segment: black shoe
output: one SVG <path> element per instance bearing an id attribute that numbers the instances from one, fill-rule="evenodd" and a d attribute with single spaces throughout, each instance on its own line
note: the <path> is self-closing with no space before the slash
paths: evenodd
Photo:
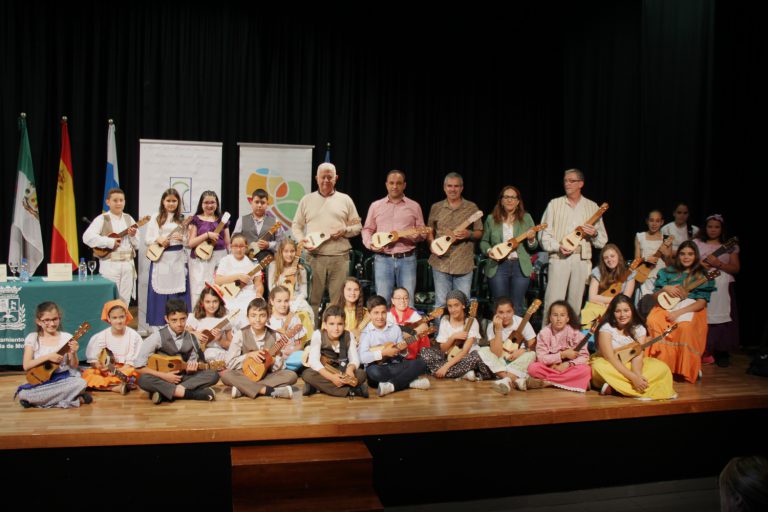
<path id="1" fill-rule="evenodd" d="M 88 405 L 86 404 L 91 404 L 93 401 L 93 396 L 87 393 L 82 393 L 84 394 L 79 395 L 79 397 L 82 401 L 83 404 Z"/>
<path id="2" fill-rule="evenodd" d="M 302 393 L 303 396 L 310 396 L 316 393 L 317 389 L 308 383 L 304 382 L 304 387 Z"/>
<path id="3" fill-rule="evenodd" d="M 193 399 L 197 400 L 206 401 L 215 401 L 215 391 L 212 387 L 207 387 L 207 388 L 195 390 L 193 393 Z"/>
<path id="4" fill-rule="evenodd" d="M 715 351 L 714 356 L 715 358 L 715 362 L 718 367 L 725 368 L 730 366 L 730 354 L 726 351 Z"/>
<path id="5" fill-rule="evenodd" d="M 363 383 L 355 387 L 350 389 L 348 396 L 350 397 L 354 397 L 356 396 L 364 398 L 369 398 L 368 387 L 367 383 Z"/>
<path id="6" fill-rule="evenodd" d="M 728 357 L 724 357 L 716 360 L 716 364 L 717 366 L 722 368 L 726 368 L 730 366 L 730 358 Z"/>
<path id="7" fill-rule="evenodd" d="M 150 395 L 151 400 L 153 404 L 157 405 L 164 401 L 164 397 L 163 396 L 160 392 L 156 391 Z"/>
<path id="8" fill-rule="evenodd" d="M 31 403 L 29 401 L 21 399 L 22 400 L 19 400 L 20 405 L 24 408 L 29 408 L 33 407 Z"/>

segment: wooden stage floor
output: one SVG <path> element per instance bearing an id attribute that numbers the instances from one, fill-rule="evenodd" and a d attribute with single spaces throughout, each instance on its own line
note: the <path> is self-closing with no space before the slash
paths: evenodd
<path id="1" fill-rule="evenodd" d="M 731 368 L 705 367 L 703 380 L 696 384 L 676 383 L 677 401 L 645 402 L 619 397 L 604 397 L 593 391 L 583 394 L 551 389 L 512 393 L 505 397 L 490 390 L 491 382 L 441 381 L 431 379 L 432 387 L 429 391 L 409 390 L 379 398 L 373 393 L 370 399 L 340 399 L 317 394 L 310 397 L 301 397 L 301 379 L 295 387 L 294 400 L 230 398 L 229 389 L 219 383 L 216 402 L 180 401 L 153 406 L 144 392 L 132 392 L 126 398 L 114 393 L 94 393 L 94 404 L 77 409 L 24 409 L 11 398 L 24 377 L 20 374 L 0 374 L 0 395 L 7 397 L 0 404 L 0 450 L 195 443 L 226 443 L 291 440 L 328 439 L 543 425 L 768 408 L 768 379 L 745 374 L 747 356 L 736 356 Z"/>

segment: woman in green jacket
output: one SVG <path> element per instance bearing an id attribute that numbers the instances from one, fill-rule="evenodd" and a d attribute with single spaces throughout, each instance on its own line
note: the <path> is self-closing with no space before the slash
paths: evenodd
<path id="1" fill-rule="evenodd" d="M 539 248 L 535 232 L 531 228 L 535 227 L 532 217 L 525 211 L 521 193 L 516 187 L 506 186 L 502 190 L 492 213 L 486 218 L 480 247 L 483 254 L 488 255 L 491 248 L 512 238 L 519 236 L 527 231 L 527 240 L 523 242 L 503 260 L 499 262 L 489 258 L 484 271 L 489 281 L 491 293 L 494 299 L 504 296 L 512 299 L 515 314 L 521 316 L 525 310 L 524 303 L 532 269 L 531 256 Z"/>

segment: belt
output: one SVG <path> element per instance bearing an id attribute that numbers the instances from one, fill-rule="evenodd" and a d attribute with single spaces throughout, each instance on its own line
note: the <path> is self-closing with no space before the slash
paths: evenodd
<path id="1" fill-rule="evenodd" d="M 135 258 L 132 253 L 124 252 L 112 252 L 107 260 L 107 261 L 118 262 L 127 261 L 131 261 Z"/>
<path id="2" fill-rule="evenodd" d="M 411 256 L 415 253 L 415 249 L 412 249 L 412 250 L 405 252 L 389 254 L 381 254 L 384 256 L 393 258 L 398 259 L 405 258 Z"/>

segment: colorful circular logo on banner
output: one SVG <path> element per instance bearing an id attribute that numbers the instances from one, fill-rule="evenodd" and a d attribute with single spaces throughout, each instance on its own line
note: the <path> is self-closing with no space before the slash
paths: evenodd
<path id="1" fill-rule="evenodd" d="M 277 219 L 286 226 L 291 226 L 294 217 L 300 200 L 305 194 L 305 189 L 301 184 L 295 181 L 286 181 L 280 174 L 273 170 L 266 168 L 259 168 L 252 173 L 249 177 L 246 184 L 246 193 L 249 201 L 253 191 L 260 188 L 266 191 L 269 195 L 269 201 L 270 209 Z"/>

